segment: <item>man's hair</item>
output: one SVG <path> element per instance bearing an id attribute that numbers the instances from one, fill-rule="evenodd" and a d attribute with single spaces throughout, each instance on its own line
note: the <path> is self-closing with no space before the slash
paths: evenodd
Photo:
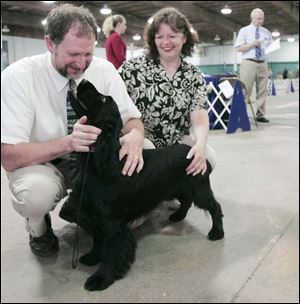
<path id="1" fill-rule="evenodd" d="M 110 34 L 116 27 L 118 23 L 126 22 L 126 20 L 124 16 L 120 15 L 114 15 L 107 17 L 104 22 L 102 26 L 102 30 L 106 37 L 108 37 Z"/>
<path id="2" fill-rule="evenodd" d="M 258 14 L 262 14 L 260 13 L 264 14 L 263 10 L 260 9 L 260 8 L 256 8 L 252 10 L 250 14 L 251 19 Z"/>
<path id="3" fill-rule="evenodd" d="M 64 4 L 55 8 L 50 11 L 47 17 L 47 23 L 45 29 L 45 33 L 56 45 L 60 44 L 71 27 L 76 26 L 77 28 L 77 37 L 84 37 L 90 35 L 92 32 L 97 39 L 97 26 L 96 21 L 94 17 L 90 11 L 82 6 L 74 6 L 70 4 Z"/>
<path id="4" fill-rule="evenodd" d="M 144 32 L 144 37 L 145 49 L 147 58 L 158 59 L 159 55 L 155 42 L 155 35 L 159 30 L 160 24 L 164 23 L 170 26 L 173 31 L 183 33 L 186 38 L 186 42 L 183 46 L 182 51 L 182 57 L 192 56 L 193 48 L 198 41 L 198 37 L 196 33 L 191 33 L 192 26 L 184 15 L 176 9 L 172 7 L 168 7 L 160 10 L 154 14 L 151 18 L 154 21 L 146 24 Z"/>

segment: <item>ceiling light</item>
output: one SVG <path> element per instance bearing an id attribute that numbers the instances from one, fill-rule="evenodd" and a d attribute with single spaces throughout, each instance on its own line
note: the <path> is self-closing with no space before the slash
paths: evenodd
<path id="1" fill-rule="evenodd" d="M 97 33 L 100 33 L 101 32 L 101 28 L 99 27 L 97 27 Z"/>
<path id="2" fill-rule="evenodd" d="M 191 26 L 190 31 L 192 34 L 196 32 L 195 31 L 193 27 L 192 28 Z"/>
<path id="3" fill-rule="evenodd" d="M 280 32 L 276 30 L 275 30 L 272 32 L 272 36 L 275 37 L 279 37 L 280 36 Z"/>
<path id="4" fill-rule="evenodd" d="M 288 43 L 289 41 L 290 43 L 295 41 L 295 38 L 293 37 L 288 37 L 287 39 Z"/>
<path id="5" fill-rule="evenodd" d="M 232 10 L 227 4 L 221 9 L 221 13 L 225 15 L 230 14 L 231 14 Z"/>
<path id="6" fill-rule="evenodd" d="M 111 13 L 112 12 L 110 8 L 105 4 L 104 5 L 102 9 L 100 9 L 100 13 L 104 15 L 107 15 Z"/>
<path id="7" fill-rule="evenodd" d="M 44 25 L 44 27 L 47 23 L 47 19 L 46 18 L 41 21 L 42 25 Z"/>
<path id="8" fill-rule="evenodd" d="M 55 2 L 56 1 L 41 1 L 48 4 L 51 4 Z"/>
<path id="9" fill-rule="evenodd" d="M 4 33 L 6 33 L 10 32 L 10 30 L 7 25 L 4 25 L 2 29 L 3 34 Z"/>
<path id="10" fill-rule="evenodd" d="M 220 41 L 222 39 L 218 36 L 220 35 L 216 35 L 214 39 L 216 41 Z"/>
<path id="11" fill-rule="evenodd" d="M 133 40 L 138 41 L 142 38 L 141 37 L 139 34 L 135 34 L 133 37 Z"/>

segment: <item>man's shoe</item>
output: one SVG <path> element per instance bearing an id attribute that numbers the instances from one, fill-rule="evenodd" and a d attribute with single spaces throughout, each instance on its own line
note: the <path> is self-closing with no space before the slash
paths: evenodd
<path id="1" fill-rule="evenodd" d="M 267 123 L 270 121 L 264 117 L 258 117 L 260 118 L 256 118 L 257 122 L 266 123 Z"/>
<path id="2" fill-rule="evenodd" d="M 45 219 L 47 226 L 47 230 L 42 236 L 38 237 L 34 237 L 30 235 L 29 244 L 33 253 L 37 255 L 37 256 L 46 257 L 50 256 L 57 252 L 59 248 L 58 238 L 54 235 L 51 225 L 51 219 L 49 214 L 47 214 L 46 216 L 45 214 Z"/>

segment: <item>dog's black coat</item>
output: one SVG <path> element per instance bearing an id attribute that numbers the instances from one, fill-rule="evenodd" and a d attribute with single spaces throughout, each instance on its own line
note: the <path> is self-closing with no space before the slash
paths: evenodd
<path id="1" fill-rule="evenodd" d="M 191 147 L 183 144 L 178 144 L 163 148 L 143 151 L 144 165 L 143 169 L 139 174 L 135 173 L 130 177 L 121 175 L 124 161 L 119 162 L 119 139 L 122 123 L 118 107 L 111 97 L 100 94 L 90 82 L 83 80 L 78 87 L 76 99 L 70 92 L 69 97 L 78 117 L 87 115 L 89 124 L 101 128 L 103 132 L 99 135 L 94 147 L 94 152 L 90 154 L 86 172 L 85 166 L 88 153 L 78 153 L 77 172 L 69 199 L 62 207 L 60 213 L 61 217 L 71 222 L 75 222 L 92 235 L 94 244 L 92 250 L 80 258 L 80 262 L 86 265 L 94 265 L 101 262 L 99 269 L 86 281 L 85 286 L 86 290 L 104 290 L 116 280 L 124 276 L 129 269 L 135 258 L 136 242 L 133 235 L 126 224 L 154 210 L 163 201 L 177 198 L 181 204 L 179 209 L 168 218 L 173 221 L 181 221 L 185 216 L 192 203 L 201 209 L 208 210 L 211 215 L 213 224 L 208 236 L 209 240 L 217 240 L 223 238 L 224 234 L 222 220 L 222 212 L 220 204 L 216 201 L 210 186 L 209 177 L 211 166 L 207 161 L 207 170 L 204 176 L 200 174 L 194 177 L 186 174 L 186 169 L 191 160 L 185 159 Z M 77 213 L 80 202 L 84 174 L 86 175 L 82 204 L 77 218 Z"/>

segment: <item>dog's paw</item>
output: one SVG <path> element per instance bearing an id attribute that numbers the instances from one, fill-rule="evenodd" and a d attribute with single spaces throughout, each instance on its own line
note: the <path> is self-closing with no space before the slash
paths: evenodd
<path id="1" fill-rule="evenodd" d="M 89 291 L 99 290 L 103 290 L 109 287 L 114 281 L 113 279 L 107 279 L 103 277 L 99 274 L 96 273 L 89 277 L 85 283 L 84 288 Z"/>
<path id="2" fill-rule="evenodd" d="M 80 257 L 79 262 L 84 265 L 91 266 L 95 265 L 101 261 L 100 255 L 93 253 L 90 252 Z"/>
<path id="3" fill-rule="evenodd" d="M 187 215 L 179 212 L 176 212 L 174 213 L 169 216 L 169 220 L 173 222 L 177 222 L 183 220 L 185 217 Z"/>
<path id="4" fill-rule="evenodd" d="M 221 229 L 211 229 L 209 233 L 208 234 L 208 238 L 213 241 L 216 240 L 222 239 L 224 236 L 224 231 Z"/>

